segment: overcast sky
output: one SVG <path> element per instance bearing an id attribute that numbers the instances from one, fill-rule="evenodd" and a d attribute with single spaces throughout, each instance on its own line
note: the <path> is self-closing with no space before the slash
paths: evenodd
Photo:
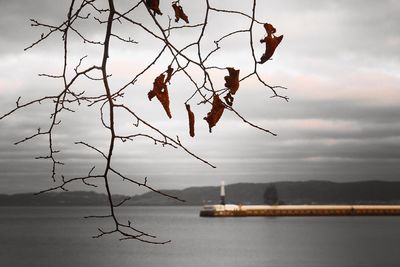
<path id="1" fill-rule="evenodd" d="M 173 119 L 167 118 L 159 103 L 146 99 L 154 78 L 165 70 L 169 57 L 163 58 L 136 84 L 129 88 L 124 100 L 144 118 L 172 136 L 179 135 L 181 141 L 195 153 L 218 167 L 214 170 L 181 151 L 154 145 L 151 140 L 141 139 L 131 143 L 117 144 L 114 163 L 126 174 L 140 180 L 147 176 L 151 185 L 157 188 L 183 188 L 191 186 L 218 185 L 222 179 L 225 183 L 312 180 L 352 181 L 365 180 L 397 180 L 400 175 L 400 2 L 395 0 L 372 1 L 362 0 L 343 1 L 297 0 L 263 1 L 258 4 L 257 19 L 275 25 L 278 35 L 285 34 L 271 61 L 259 66 L 259 73 L 268 84 L 285 86 L 289 90 L 279 91 L 290 98 L 289 103 L 277 98 L 269 98 L 273 94 L 254 79 L 249 79 L 241 85 L 235 100 L 236 109 L 248 120 L 279 134 L 274 137 L 244 124 L 232 113 L 226 112 L 211 135 L 203 118 L 209 109 L 193 106 L 197 118 L 195 139 L 187 134 L 187 117 L 183 103 L 193 92 L 189 82 L 179 75 L 169 86 Z M 30 45 L 41 33 L 40 29 L 30 28 L 29 18 L 36 18 L 47 23 L 58 23 L 66 14 L 66 1 L 41 0 L 37 1 L 20 0 L 12 1 L 0 0 L 0 115 L 13 108 L 19 95 L 26 100 L 54 92 L 62 86 L 61 82 L 36 76 L 45 72 L 56 74 L 61 71 L 62 48 L 60 36 L 55 36 L 37 48 L 24 52 L 23 48 Z M 15 147 L 13 143 L 36 132 L 38 127 L 45 129 L 49 116 L 49 108 L 44 104 L 23 110 L 0 122 L 0 193 L 12 193 L 38 191 L 52 186 L 49 162 L 33 158 L 47 153 L 48 146 L 44 137 Z M 67 164 L 61 171 L 68 177 L 86 174 L 95 164 L 100 171 L 103 160 L 91 150 L 73 144 L 76 141 L 84 141 L 102 147 L 107 143 L 108 133 L 100 126 L 98 105 L 91 109 L 81 106 L 74 115 L 62 115 L 62 125 L 56 130 L 56 146 L 62 150 L 61 158 Z M 145 33 L 126 24 L 115 26 L 115 31 L 125 37 L 133 37 L 139 45 L 119 44 L 116 40 L 110 54 L 111 86 L 118 88 L 128 81 L 154 58 L 161 46 Z M 220 67 L 239 66 L 242 75 L 252 68 L 246 33 L 221 41 L 222 48 L 211 61 Z M 229 30 L 246 28 L 249 21 L 234 16 L 211 13 L 203 49 L 212 49 L 214 40 Z M 71 42 L 71 62 L 77 62 L 81 56 L 89 54 L 88 62 L 100 62 L 100 48 L 95 46 L 82 46 L 82 41 Z M 203 2 L 180 0 L 192 24 L 200 23 L 203 17 Z M 252 1 L 210 1 L 215 6 L 250 12 Z M 199 33 L 195 30 L 175 31 L 171 38 L 181 47 Z M 104 29 L 94 22 L 79 29 L 92 39 L 101 40 Z M 114 192 L 132 194 L 139 192 L 136 188 L 113 179 Z M 166 25 L 166 14 L 173 16 L 169 1 L 160 1 L 164 16 L 159 19 Z M 144 23 L 151 24 L 149 16 L 142 7 L 133 16 Z M 83 82 L 78 85 L 88 92 L 98 92 L 98 84 Z M 135 130 L 129 120 L 121 114 L 121 131 Z M 261 25 L 254 30 L 256 40 L 263 38 L 264 31 Z M 263 53 L 263 44 L 255 43 L 257 58 Z M 221 86 L 225 72 L 218 71 Z M 71 189 L 88 189 L 78 184 Z M 123 9 L 125 4 L 118 0 L 118 8 Z"/>

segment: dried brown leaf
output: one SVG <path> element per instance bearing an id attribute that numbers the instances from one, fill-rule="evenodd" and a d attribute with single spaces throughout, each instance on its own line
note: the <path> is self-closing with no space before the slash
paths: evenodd
<path id="1" fill-rule="evenodd" d="M 235 94 L 239 87 L 239 76 L 240 70 L 235 70 L 234 68 L 230 67 L 227 68 L 227 69 L 229 73 L 229 76 L 225 76 L 224 78 L 226 82 L 225 85 L 230 91 L 230 94 L 233 95 Z"/>
<path id="2" fill-rule="evenodd" d="M 159 76 L 155 78 L 153 85 L 153 89 L 148 93 L 148 97 L 150 102 L 155 95 L 162 105 L 169 118 L 173 118 L 172 117 L 169 105 L 170 104 L 169 99 L 168 91 L 166 83 L 164 81 L 165 76 L 164 74 L 160 74 Z"/>
<path id="3" fill-rule="evenodd" d="M 162 13 L 159 8 L 159 0 L 146 0 L 146 6 L 150 9 L 154 11 L 154 14 L 157 14 L 162 15 Z"/>
<path id="4" fill-rule="evenodd" d="M 276 29 L 272 24 L 266 23 L 265 22 L 264 27 L 267 33 L 268 34 L 272 35 L 272 34 L 276 33 Z"/>
<path id="5" fill-rule="evenodd" d="M 170 66 L 172 65 L 169 65 L 167 71 L 166 70 L 167 76 L 165 81 L 165 85 L 167 82 L 170 83 L 170 80 L 172 76 L 172 74 L 174 69 Z"/>
<path id="6" fill-rule="evenodd" d="M 234 98 L 230 93 L 229 91 L 227 94 L 227 95 L 224 96 L 225 102 L 230 106 L 234 105 L 233 104 Z"/>
<path id="7" fill-rule="evenodd" d="M 282 40 L 283 39 L 283 35 L 277 37 L 273 34 L 277 31 L 276 30 L 271 24 L 266 23 L 265 22 L 264 27 L 267 33 L 267 35 L 264 39 L 260 40 L 261 43 L 265 43 L 266 45 L 265 53 L 262 56 L 259 63 L 262 64 L 269 60 L 272 56 L 274 54 L 275 50 Z"/>
<path id="8" fill-rule="evenodd" d="M 183 20 L 187 23 L 189 23 L 188 17 L 184 12 L 182 7 L 176 2 L 175 1 L 172 5 L 173 8 L 175 13 L 175 22 L 178 22 L 180 18 L 181 19 Z"/>
<path id="9" fill-rule="evenodd" d="M 224 105 L 220 99 L 218 95 L 214 95 L 213 99 L 212 108 L 211 110 L 204 119 L 205 120 L 206 120 L 209 126 L 209 131 L 211 132 L 212 127 L 214 127 L 217 123 L 221 117 L 223 113 L 225 108 Z"/>
<path id="10" fill-rule="evenodd" d="M 193 112 L 192 112 L 189 104 L 186 104 L 186 109 L 188 113 L 189 127 L 189 132 L 191 137 L 194 137 L 195 135 L 195 127 L 194 129 L 195 121 L 195 117 Z"/>

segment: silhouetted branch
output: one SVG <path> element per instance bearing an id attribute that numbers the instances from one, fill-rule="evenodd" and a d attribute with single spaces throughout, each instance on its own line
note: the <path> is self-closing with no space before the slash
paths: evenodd
<path id="1" fill-rule="evenodd" d="M 123 181 L 128 181 L 135 184 L 140 187 L 141 186 L 142 186 L 150 190 L 159 194 L 167 197 L 173 199 L 177 200 L 181 202 L 185 202 L 186 201 L 175 196 L 170 195 L 156 189 L 148 185 L 147 184 L 147 177 L 145 178 L 145 182 L 143 183 L 141 183 L 135 180 L 129 178 L 123 175 L 119 172 L 112 168 L 109 169 L 120 177 L 121 177 Z"/>
<path id="2" fill-rule="evenodd" d="M 137 120 L 146 126 L 154 131 L 161 136 L 167 141 L 181 148 L 187 153 L 193 157 L 203 162 L 211 167 L 215 168 L 217 167 L 196 155 L 189 150 L 178 141 L 172 138 L 165 134 L 161 131 L 145 121 L 136 115 L 137 114 L 124 105 L 120 105 L 116 104 L 115 107 L 118 107 L 124 109 L 129 113 L 134 116 Z"/>
<path id="3" fill-rule="evenodd" d="M 107 6 L 103 7 L 104 3 L 97 0 L 70 0 L 66 19 L 54 26 L 32 18 L 30 26 L 41 28 L 43 31 L 38 39 L 24 49 L 29 50 L 56 34 L 61 35 L 63 52 L 62 70 L 60 74 L 52 74 L 40 73 L 40 77 L 50 78 L 61 84 L 58 93 L 21 103 L 21 96 L 17 99 L 15 107 L 0 117 L 0 121 L 19 111 L 31 106 L 44 103 L 51 106 L 50 119 L 46 127 L 38 128 L 36 132 L 14 143 L 17 145 L 44 136 L 48 139 L 48 153 L 35 158 L 48 160 L 52 163 L 51 176 L 56 185 L 36 193 L 40 194 L 57 190 L 67 191 L 69 186 L 74 183 L 80 183 L 91 188 L 99 187 L 106 192 L 109 211 L 104 215 L 86 216 L 86 218 L 111 219 L 112 226 L 109 230 L 98 229 L 99 233 L 93 237 L 97 238 L 111 234 L 118 234 L 120 240 L 137 240 L 153 244 L 164 244 L 171 241 L 159 241 L 157 237 L 134 228 L 130 221 L 123 224 L 115 210 L 126 203 L 132 198 L 128 197 L 117 201 L 113 193 L 111 179 L 119 179 L 172 199 L 179 201 L 185 201 L 177 197 L 167 194 L 149 185 L 146 177 L 141 181 L 128 177 L 115 167 L 115 141 L 134 141 L 138 138 L 145 138 L 156 144 L 182 150 L 190 156 L 213 168 L 214 165 L 187 148 L 178 136 L 172 137 L 138 115 L 139 111 L 122 100 L 126 90 L 147 74 L 151 68 L 161 68 L 160 75 L 154 79 L 153 88 L 147 95 L 150 100 L 154 97 L 159 100 L 170 118 L 168 86 L 174 83 L 174 75 L 179 75 L 189 81 L 188 92 L 189 96 L 184 103 L 187 107 L 194 101 L 198 101 L 198 105 L 207 105 L 212 110 L 205 116 L 210 128 L 215 126 L 225 110 L 232 111 L 243 123 L 276 137 L 275 133 L 251 122 L 240 114 L 233 106 L 233 100 L 241 82 L 252 77 L 271 92 L 273 98 L 277 97 L 288 101 L 288 97 L 280 94 L 280 90 L 287 90 L 282 86 L 272 86 L 265 82 L 259 72 L 259 65 L 270 60 L 271 53 L 258 62 L 255 48 L 253 32 L 256 27 L 264 27 L 268 35 L 262 41 L 268 49 L 267 38 L 274 38 L 275 27 L 256 19 L 257 0 L 252 1 L 251 12 L 247 13 L 234 10 L 213 7 L 209 0 L 203 0 L 205 7 L 204 16 L 200 22 L 189 23 L 190 12 L 188 9 L 190 2 L 173 1 L 174 7 L 161 12 L 156 1 L 137 0 L 124 10 L 116 10 L 113 0 L 106 0 Z M 65 164 L 60 160 L 62 151 L 55 148 L 56 142 L 54 134 L 56 127 L 61 127 L 61 115 L 67 112 L 74 113 L 83 102 L 90 108 L 99 105 L 99 119 L 107 135 L 107 146 L 101 148 L 83 141 L 76 141 L 75 145 L 81 145 L 99 154 L 102 160 L 101 167 L 95 171 L 95 167 L 91 168 L 87 175 L 66 178 L 57 166 Z M 138 45 L 140 39 L 130 37 L 136 28 L 143 31 L 151 42 L 160 44 L 161 49 L 154 52 L 149 64 L 140 70 L 134 70 L 131 76 L 119 87 L 115 87 L 110 84 L 110 74 L 108 68 L 112 45 L 109 40 Z M 251 53 L 252 63 L 246 74 L 239 77 L 238 66 L 218 66 L 208 64 L 215 55 L 223 52 L 222 42 L 228 42 L 235 35 L 246 36 Z M 210 27 L 210 17 L 222 15 L 247 20 L 245 24 L 230 32 L 221 34 L 213 41 L 215 47 L 206 52 L 207 32 Z M 89 55 L 78 55 L 80 59 L 75 66 L 69 62 L 73 57 L 70 52 L 72 38 L 79 40 L 82 46 L 88 45 L 100 50 L 103 56 L 94 58 L 99 63 L 84 67 Z M 116 110 L 122 111 L 129 116 L 132 124 L 138 132 L 120 133 L 116 118 Z M 81 31 L 81 25 L 92 21 L 104 31 L 103 40 L 92 40 Z M 190 42 L 182 44 L 173 38 L 175 33 L 192 29 L 197 31 Z M 113 28 L 115 22 L 121 24 L 125 24 L 133 30 L 124 36 L 115 32 Z M 151 22 L 133 15 L 133 11 L 140 7 L 146 8 Z M 225 72 L 225 84 L 223 88 L 218 88 L 214 85 L 220 83 L 212 76 L 216 72 Z M 94 91 L 91 87 L 78 91 L 80 80 L 93 83 L 95 88 L 101 87 L 101 92 Z M 190 109 L 191 117 L 190 135 L 194 137 L 194 114 Z M 164 57 L 169 61 L 167 66 L 158 66 Z M 169 22 L 163 23 L 158 19 L 164 13 Z M 175 22 L 171 20 L 172 11 L 175 11 Z M 233 70 L 237 75 L 230 75 Z M 103 182 L 101 187 L 97 181 Z M 196 53 L 191 53 L 194 48 Z"/>

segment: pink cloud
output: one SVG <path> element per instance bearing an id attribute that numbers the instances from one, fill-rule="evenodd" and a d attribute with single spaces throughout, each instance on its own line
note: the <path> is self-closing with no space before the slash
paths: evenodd
<path id="1" fill-rule="evenodd" d="M 400 77 L 381 71 L 374 71 L 366 70 L 351 73 L 340 76 L 325 77 L 309 74 L 301 74 L 286 79 L 282 78 L 283 81 L 288 81 L 290 90 L 290 94 L 293 99 L 322 100 L 353 100 L 356 102 L 366 102 L 369 104 L 383 105 L 394 104 L 400 104 Z"/>

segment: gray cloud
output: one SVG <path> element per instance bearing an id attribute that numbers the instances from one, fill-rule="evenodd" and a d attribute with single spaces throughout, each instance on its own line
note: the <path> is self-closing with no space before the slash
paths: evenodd
<path id="1" fill-rule="evenodd" d="M 133 86 L 129 88 L 124 100 L 137 110 L 143 118 L 166 131 L 171 136 L 179 135 L 183 143 L 196 153 L 219 167 L 215 170 L 205 166 L 181 151 L 156 145 L 145 139 L 117 145 L 115 164 L 122 172 L 139 179 L 149 177 L 151 184 L 159 188 L 173 188 L 217 184 L 221 178 L 228 182 L 322 179 L 342 181 L 369 179 L 393 180 L 398 178 L 400 162 L 400 125 L 398 121 L 400 99 L 398 70 L 400 63 L 398 50 L 400 39 L 399 18 L 400 4 L 395 1 L 305 1 L 287 0 L 278 2 L 258 1 L 258 19 L 274 23 L 279 33 L 285 36 L 272 61 L 258 67 L 262 76 L 269 83 L 290 87 L 282 92 L 293 99 L 288 103 L 275 99 L 269 99 L 270 93 L 253 79 L 242 84 L 235 101 L 235 107 L 249 120 L 278 133 L 278 137 L 272 137 L 241 123 L 234 114 L 226 112 L 218 125 L 210 135 L 203 119 L 209 108 L 194 106 L 197 118 L 196 139 L 187 136 L 186 115 L 182 102 L 191 94 L 190 85 L 183 75 L 177 76 L 170 88 L 173 119 L 168 121 L 157 102 L 148 102 L 146 95 L 154 77 L 164 70 L 170 59 L 167 55 Z M 43 72 L 58 73 L 60 69 L 60 39 L 55 38 L 24 54 L 21 50 L 41 35 L 39 29 L 29 29 L 28 18 L 37 18 L 44 22 L 55 23 L 65 16 L 67 2 L 44 0 L 39 3 L 30 1 L 1 1 L 0 20 L 0 115 L 15 106 L 15 101 L 20 94 L 27 100 L 51 92 L 60 86 L 60 82 L 38 78 L 35 74 Z M 0 193 L 24 192 L 43 189 L 52 184 L 49 173 L 49 162 L 34 160 L 35 156 L 46 154 L 48 149 L 45 138 L 15 147 L 14 142 L 34 133 L 38 127 L 45 128 L 49 118 L 49 108 L 44 103 L 20 112 L 0 123 Z M 82 146 L 73 144 L 77 141 L 85 141 L 105 149 L 109 135 L 101 126 L 96 105 L 92 111 L 83 106 L 72 106 L 78 113 L 63 115 L 60 129 L 55 132 L 56 145 L 63 151 L 59 158 L 69 164 L 62 168 L 66 176 L 84 175 L 94 166 L 101 172 L 101 156 Z M 112 87 L 120 87 L 150 62 L 152 53 L 160 49 L 161 43 L 149 40 L 146 32 L 121 24 L 114 29 L 121 34 L 139 41 L 138 45 L 115 44 L 110 62 L 113 72 Z M 250 71 L 245 35 L 238 35 L 221 42 L 223 48 L 209 64 L 226 65 L 240 65 L 242 75 Z M 211 12 L 208 43 L 203 44 L 205 51 L 214 47 L 213 41 L 232 27 L 248 27 L 230 15 L 221 17 Z M 77 62 L 81 55 L 88 54 L 87 65 L 96 64 L 100 55 L 96 46 L 81 47 L 82 41 L 77 37 L 73 43 L 74 56 L 71 62 Z M 192 2 L 182 1 L 189 14 L 191 23 L 200 23 L 203 18 L 201 1 Z M 93 22 L 88 25 L 79 25 L 79 29 L 88 36 L 100 39 L 103 29 Z M 216 7 L 227 5 L 237 10 L 249 10 L 248 1 L 210 1 Z M 118 117 L 122 133 L 143 131 L 132 126 L 132 121 L 122 113 Z M 186 30 L 180 33 L 172 33 L 171 37 L 181 47 L 196 34 L 192 31 Z M 146 10 L 142 8 L 132 15 L 157 32 Z M 135 188 L 121 184 L 118 179 L 112 179 L 119 191 L 128 194 L 138 192 Z M 94 94 L 98 88 L 82 80 L 79 86 Z M 225 71 L 215 73 L 215 77 L 221 80 L 217 87 L 223 87 Z M 264 35 L 263 27 L 253 30 L 256 40 Z M 164 13 L 172 15 L 168 2 L 162 2 Z M 257 58 L 263 51 L 263 47 L 256 43 Z M 121 9 L 133 3 L 117 2 Z M 162 16 L 161 23 L 168 23 L 167 16 Z"/>

